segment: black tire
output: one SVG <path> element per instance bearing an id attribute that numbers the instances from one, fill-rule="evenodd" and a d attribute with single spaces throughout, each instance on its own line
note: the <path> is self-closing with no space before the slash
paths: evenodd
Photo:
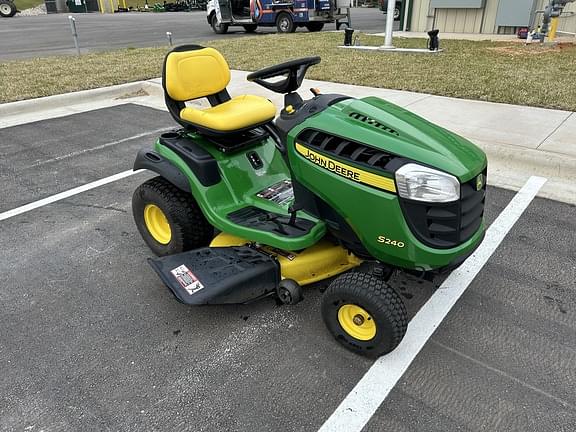
<path id="1" fill-rule="evenodd" d="M 336 30 L 341 30 L 339 29 L 345 30 L 345 29 L 350 27 L 348 23 L 349 22 L 338 22 L 336 25 Z"/>
<path id="2" fill-rule="evenodd" d="M 223 23 L 219 24 L 218 21 L 216 14 L 214 12 L 211 17 L 211 26 L 213 30 L 216 34 L 226 34 L 228 30 L 229 25 Z"/>
<path id="3" fill-rule="evenodd" d="M 14 3 L 8 0 L 0 0 L 0 16 L 5 17 L 7 18 L 12 17 L 17 13 L 17 9 Z"/>
<path id="4" fill-rule="evenodd" d="M 311 22 L 309 23 L 308 23 L 304 26 L 311 32 L 317 32 L 322 30 L 324 26 L 324 23 L 322 22 Z"/>
<path id="5" fill-rule="evenodd" d="M 279 284 L 276 290 L 277 296 L 279 300 L 282 304 L 293 305 L 303 300 L 303 291 L 301 286 L 297 282 L 292 279 L 283 279 Z"/>
<path id="6" fill-rule="evenodd" d="M 248 25 L 243 25 L 243 27 L 246 33 L 253 33 L 256 31 L 257 27 L 257 25 L 255 24 L 246 24 Z"/>
<path id="7" fill-rule="evenodd" d="M 354 272 L 343 274 L 333 281 L 323 295 L 321 307 L 323 319 L 330 332 L 344 347 L 359 354 L 369 357 L 377 357 L 390 352 L 400 343 L 406 332 L 408 320 L 407 313 L 403 302 L 399 295 L 382 279 L 367 273 Z M 359 307 L 368 313 L 366 324 L 372 319 L 375 326 L 375 335 L 369 340 L 356 338 L 343 328 L 340 322 L 339 313 L 343 306 L 352 307 Z M 360 325 L 364 325 L 364 318 Z"/>
<path id="8" fill-rule="evenodd" d="M 400 20 L 400 18 L 401 10 L 399 6 L 395 6 L 394 11 L 394 20 L 396 21 Z"/>
<path id="9" fill-rule="evenodd" d="M 294 24 L 292 16 L 289 13 L 283 12 L 278 14 L 276 22 L 277 29 L 278 33 L 291 33 L 295 32 L 296 28 L 295 24 Z"/>
<path id="10" fill-rule="evenodd" d="M 162 256 L 174 254 L 197 248 L 208 246 L 214 235 L 214 229 L 208 222 L 192 195 L 181 190 L 162 177 L 155 177 L 140 185 L 133 194 L 132 205 L 134 219 L 137 227 L 145 242 L 157 256 Z M 154 238 L 147 227 L 144 214 L 147 205 L 155 205 L 163 212 L 170 228 L 169 242 L 165 244 L 161 243 Z"/>

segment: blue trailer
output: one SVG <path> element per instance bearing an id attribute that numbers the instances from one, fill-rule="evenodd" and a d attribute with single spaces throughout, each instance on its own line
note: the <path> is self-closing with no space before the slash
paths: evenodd
<path id="1" fill-rule="evenodd" d="M 325 24 L 335 22 L 337 27 L 350 26 L 349 13 L 350 0 L 210 0 L 207 6 L 207 20 L 217 34 L 225 34 L 230 26 L 242 26 L 246 32 L 254 32 L 258 26 L 276 27 L 279 33 L 293 33 L 297 27 L 304 27 L 313 32 L 322 30 Z"/>

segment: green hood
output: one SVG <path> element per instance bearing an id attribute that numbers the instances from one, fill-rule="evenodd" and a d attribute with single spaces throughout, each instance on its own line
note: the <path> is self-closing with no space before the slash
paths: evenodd
<path id="1" fill-rule="evenodd" d="M 483 151 L 469 141 L 414 114 L 398 106 L 376 97 L 369 97 L 361 99 L 351 99 L 340 102 L 325 110 L 320 114 L 305 121 L 305 126 L 324 130 L 354 141 L 359 142 L 449 173 L 457 177 L 462 182 L 467 182 L 486 167 L 486 157 Z"/>

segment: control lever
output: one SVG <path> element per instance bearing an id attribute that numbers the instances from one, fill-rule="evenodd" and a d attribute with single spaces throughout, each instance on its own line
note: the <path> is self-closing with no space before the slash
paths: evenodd
<path id="1" fill-rule="evenodd" d="M 289 207 L 289 209 L 288 210 L 290 214 L 290 218 L 289 223 L 290 226 L 296 227 L 295 223 L 296 221 L 297 215 L 297 211 L 302 210 L 304 206 L 294 203 Z"/>

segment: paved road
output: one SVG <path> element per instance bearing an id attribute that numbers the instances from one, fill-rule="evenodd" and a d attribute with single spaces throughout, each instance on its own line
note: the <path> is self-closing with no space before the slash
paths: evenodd
<path id="1" fill-rule="evenodd" d="M 159 46 L 167 44 L 166 32 L 171 31 L 176 44 L 187 43 L 233 37 L 240 37 L 246 35 L 240 28 L 231 28 L 227 35 L 216 35 L 208 24 L 205 11 L 185 13 L 120 13 L 112 15 L 93 14 L 75 14 L 81 47 L 84 51 L 103 50 L 115 48 Z M 17 16 L 11 19 L 2 19 L 0 27 L 0 39 L 2 43 L 0 50 L 0 59 L 4 59 L 43 56 L 57 54 L 75 54 L 74 46 L 66 13 L 49 15 L 28 17 Z M 371 32 L 382 32 L 385 27 L 385 16 L 378 9 L 358 8 L 351 11 L 353 26 L 360 30 Z M 258 30 L 258 34 L 274 33 L 276 29 L 263 27 Z M 326 25 L 326 30 L 335 30 L 335 24 Z M 308 30 L 298 28 L 299 32 Z"/>
<path id="2" fill-rule="evenodd" d="M 134 227 L 130 206 L 132 190 L 148 176 L 140 174 L 0 222 L 0 371 L 0 430 L 125 431 L 160 430 L 224 431 L 314 431 L 323 423 L 372 363 L 347 351 L 332 341 L 319 316 L 319 291 L 307 289 L 305 302 L 292 307 L 276 307 L 271 300 L 243 306 L 189 308 L 176 302 L 145 263 L 150 254 Z M 365 431 L 572 431 L 576 429 L 576 296 L 576 207 L 536 198 L 366 427 Z M 0 180 L 2 184 L 0 212 L 130 168 L 136 151 L 173 123 L 167 113 L 130 104 L 1 130 Z M 432 292 L 431 285 L 397 280 L 412 315 Z M 489 188 L 486 222 L 491 223 L 512 197 L 511 191 Z"/>

